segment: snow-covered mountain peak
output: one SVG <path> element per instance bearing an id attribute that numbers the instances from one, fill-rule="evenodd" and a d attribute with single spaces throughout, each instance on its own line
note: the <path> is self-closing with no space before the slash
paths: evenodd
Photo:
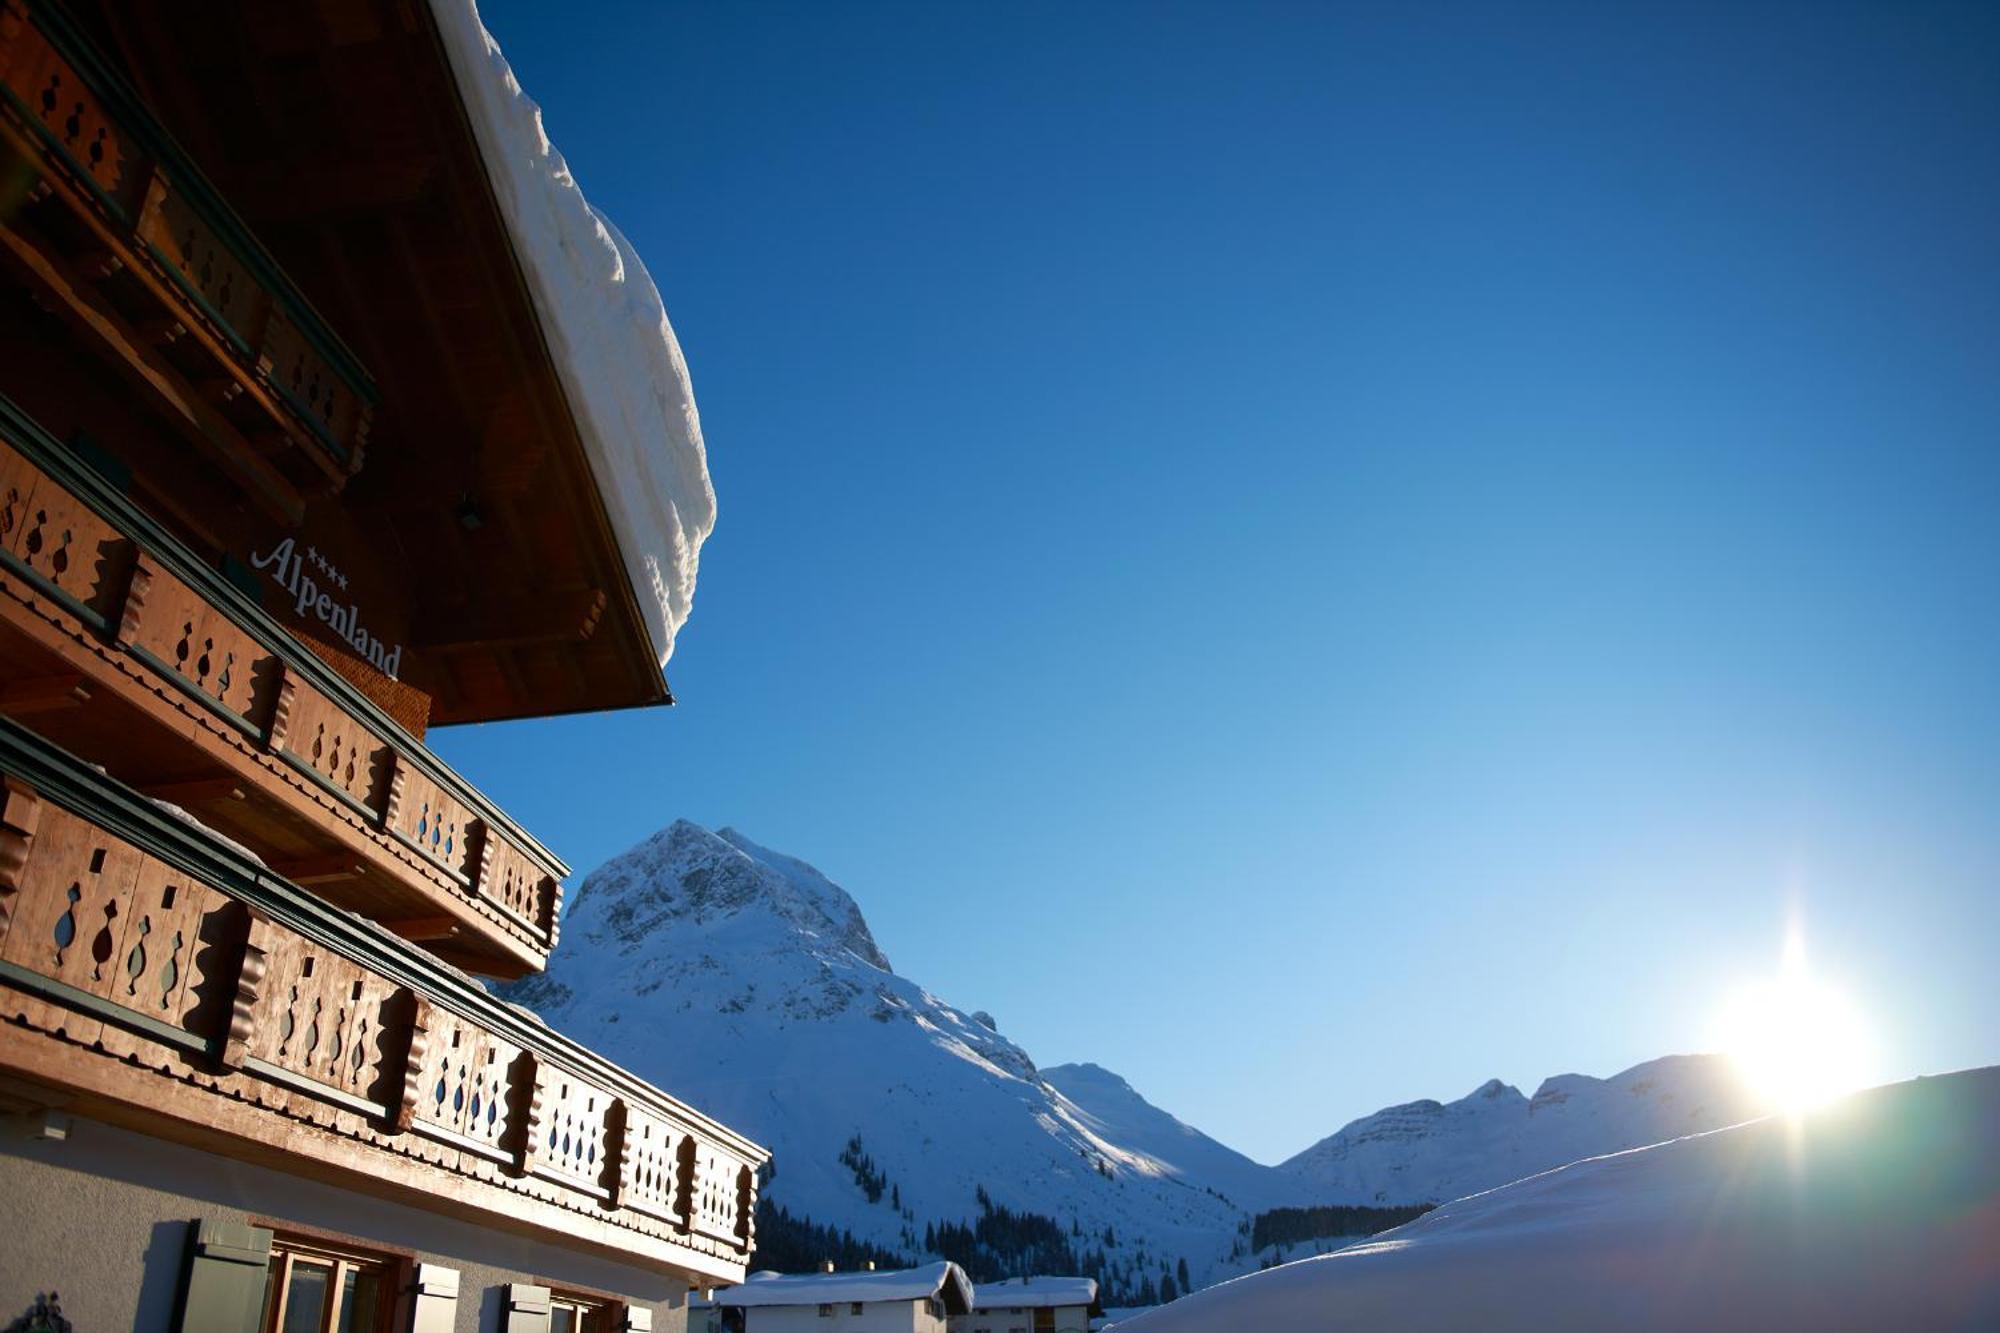
<path id="1" fill-rule="evenodd" d="M 565 933 L 579 933 L 593 945 L 630 955 L 669 928 L 715 927 L 734 918 L 762 918 L 817 950 L 843 951 L 884 972 L 892 970 L 852 897 L 807 863 L 766 849 L 731 828 L 714 832 L 684 819 L 677 820 L 586 877 L 565 919 Z"/>

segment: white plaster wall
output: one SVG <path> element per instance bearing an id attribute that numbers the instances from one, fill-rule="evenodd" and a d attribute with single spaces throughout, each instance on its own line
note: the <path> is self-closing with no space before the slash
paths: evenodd
<path id="1" fill-rule="evenodd" d="M 34 1139 L 21 1119 L 0 1119 L 0 1328 L 21 1315 L 39 1291 L 58 1290 L 65 1314 L 77 1329 L 101 1333 L 168 1333 L 176 1311 L 191 1221 L 201 1216 L 242 1223 L 258 1216 L 363 1238 L 461 1271 L 456 1333 L 500 1333 L 505 1283 L 525 1282 L 607 1292 L 652 1308 L 659 1333 L 685 1333 L 688 1287 L 672 1276 L 392 1203 L 77 1118 L 66 1141 Z"/>
<path id="2" fill-rule="evenodd" d="M 1015 1330 L 1033 1333 L 1036 1310 L 1024 1307 L 1012 1310 L 1003 1307 L 989 1310 L 978 1310 L 966 1315 L 952 1317 L 949 1321 L 949 1333 L 1011 1333 Z M 1087 1308 L 1082 1306 L 1068 1306 L 1053 1309 L 1055 1333 L 1087 1333 L 1089 1320 Z"/>
<path id="3" fill-rule="evenodd" d="M 862 1314 L 853 1314 L 847 1302 L 835 1303 L 832 1316 L 820 1316 L 816 1305 L 757 1308 L 747 1310 L 746 1333 L 946 1333 L 946 1321 L 930 1315 L 921 1302 L 904 1301 L 900 1302 L 863 1302 Z"/>

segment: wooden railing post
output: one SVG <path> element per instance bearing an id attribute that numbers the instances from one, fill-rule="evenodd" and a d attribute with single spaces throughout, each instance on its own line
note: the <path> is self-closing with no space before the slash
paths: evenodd
<path id="1" fill-rule="evenodd" d="M 626 1100 L 622 1097 L 613 1097 L 606 1111 L 605 1150 L 605 1177 L 608 1182 L 607 1206 L 614 1210 L 621 1208 L 630 1186 L 631 1157 L 626 1140 L 630 1118 Z"/>
<path id="2" fill-rule="evenodd" d="M 155 570 L 147 558 L 142 554 L 134 559 L 118 624 L 116 643 L 120 648 L 128 648 L 138 640 L 144 613 L 145 601 L 155 576 Z"/>
<path id="3" fill-rule="evenodd" d="M 545 1087 L 547 1067 L 544 1061 L 533 1052 L 526 1052 L 516 1064 L 527 1080 L 527 1088 L 515 1088 L 516 1105 L 522 1108 L 520 1141 L 516 1146 L 516 1173 L 524 1176 L 533 1172 L 539 1154 L 547 1111 Z"/>
<path id="4" fill-rule="evenodd" d="M 0 784 L 0 943 L 5 941 L 12 920 L 14 899 L 19 893 L 30 846 L 38 826 L 41 806 L 40 798 L 33 787 L 9 775 Z"/>
<path id="5" fill-rule="evenodd" d="M 247 914 L 246 936 L 232 1000 L 229 1023 L 219 1057 L 222 1067 L 241 1069 L 257 1030 L 258 1007 L 274 944 L 274 926 L 261 912 L 250 910 Z"/>
<path id="6" fill-rule="evenodd" d="M 428 1000 L 413 992 L 400 1092 L 394 1104 L 392 1121 L 397 1131 L 408 1130 L 413 1123 L 423 1090 L 421 1086 L 428 1058 L 430 1038 L 435 1019 L 435 1009 Z"/>

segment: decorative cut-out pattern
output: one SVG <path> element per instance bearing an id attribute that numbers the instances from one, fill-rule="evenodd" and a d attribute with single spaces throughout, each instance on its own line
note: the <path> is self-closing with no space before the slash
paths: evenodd
<path id="1" fill-rule="evenodd" d="M 199 297 L 196 313 L 242 344 L 246 350 L 259 344 L 272 302 L 269 295 L 182 194 L 161 179 L 150 192 L 138 225 L 139 236 L 149 243 L 155 256 L 172 268 Z"/>
<path id="2" fill-rule="evenodd" d="M 676 1169 L 680 1144 L 692 1141 L 675 1133 L 666 1121 L 628 1103 L 620 1164 L 620 1202 L 626 1206 L 640 1208 L 664 1219 L 678 1218 Z"/>
<path id="3" fill-rule="evenodd" d="M 466 806 L 411 764 L 398 761 L 398 790 L 390 827 L 441 866 L 464 878 L 470 878 L 472 816 Z"/>
<path id="4" fill-rule="evenodd" d="M 508 1140 L 514 1127 L 507 1096 L 513 1067 L 520 1054 L 520 1049 L 449 1013 L 438 1012 L 434 1018 L 419 1086 L 425 1089 L 416 1109 L 416 1117 L 498 1151 L 508 1151 Z"/>
<path id="5" fill-rule="evenodd" d="M 559 1172 L 598 1189 L 604 1186 L 606 1170 L 605 1151 L 608 1116 L 613 1100 L 608 1093 L 560 1069 L 544 1065 L 538 1073 L 541 1120 L 537 1126 L 539 1138 L 535 1146 L 535 1163 L 539 1168 Z"/>
<path id="6" fill-rule="evenodd" d="M 121 207 L 129 207 L 132 186 L 130 169 L 136 158 L 121 132 L 91 92 L 56 53 L 29 30 L 24 32 L 8 82 L 23 91 L 34 90 L 25 100 L 35 116 L 61 147 L 67 169 L 79 172 Z"/>
<path id="7" fill-rule="evenodd" d="M 56 485 L 36 485 L 32 501 L 20 505 L 18 536 L 8 545 L 27 567 L 49 583 L 98 613 L 107 613 L 110 600 L 116 595 L 129 545 L 109 526 Z"/>
<path id="8" fill-rule="evenodd" d="M 381 775 L 389 763 L 388 745 L 365 729 L 357 720 L 315 690 L 301 682 L 291 685 L 292 697 L 284 748 L 367 809 L 377 809 Z"/>
<path id="9" fill-rule="evenodd" d="M 264 722 L 275 694 L 277 659 L 176 577 L 143 561 L 139 573 L 145 578 L 143 603 L 121 631 L 133 644 L 253 727 Z"/>
<path id="10" fill-rule="evenodd" d="M 381 1161 L 424 1162 L 479 1190 L 513 1190 L 712 1254 L 741 1253 L 747 1246 L 756 1184 L 748 1162 L 678 1115 L 670 1100 L 620 1082 L 616 1092 L 562 1064 L 561 1050 L 539 1043 L 526 1050 L 443 1006 L 440 997 L 403 988 L 369 967 L 197 881 L 51 802 L 16 812 L 11 788 L 5 817 L 18 845 L 10 926 L 0 940 L 0 955 L 21 969 L 90 992 L 107 1003 L 94 1007 L 0 982 L 7 1021 L 66 1043 L 71 1059 L 114 1061 L 120 1080 L 180 1079 L 182 1089 L 210 1087 L 240 1114 L 283 1115 L 379 1149 L 398 1125 L 443 1143 L 416 1143 Z M 153 1025 L 120 1024 L 119 1009 L 150 1016 L 193 1035 L 192 1051 L 154 1045 Z M 311 1155 L 324 1136 L 316 1132 L 283 1149 Z"/>
<path id="11" fill-rule="evenodd" d="M 394 985 L 350 960 L 317 948 L 289 951 L 271 958 L 263 992 L 275 998 L 275 1011 L 253 1036 L 247 1053 L 327 1085 L 372 1098 L 375 1084 L 382 1072 L 384 1013 L 398 992 Z"/>

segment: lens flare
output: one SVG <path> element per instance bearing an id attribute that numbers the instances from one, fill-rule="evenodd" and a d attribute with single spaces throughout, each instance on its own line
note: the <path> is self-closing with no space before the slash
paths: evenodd
<path id="1" fill-rule="evenodd" d="M 1807 964 L 1802 933 L 1795 928 L 1789 932 L 1778 977 L 1749 985 L 1730 998 L 1722 1015 L 1721 1043 L 1754 1093 L 1770 1110 L 1796 1115 L 1824 1105 L 1867 1084 L 1872 1072 L 1872 1045 L 1860 1013 L 1836 988 L 1812 976 Z"/>

